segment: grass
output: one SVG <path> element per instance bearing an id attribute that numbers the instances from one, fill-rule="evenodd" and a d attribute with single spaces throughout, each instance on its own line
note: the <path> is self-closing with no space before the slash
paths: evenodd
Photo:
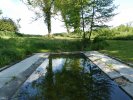
<path id="1" fill-rule="evenodd" d="M 28 55 L 30 55 L 34 53 L 41 52 L 65 52 L 70 51 L 81 51 L 82 49 L 82 45 L 80 39 L 68 38 L 64 37 L 60 38 L 55 37 L 57 38 L 38 37 L 16 37 L 14 38 L 0 38 L 0 67 L 4 67 L 4 66 L 16 61 L 19 61 L 23 59 Z M 109 45 L 110 46 L 108 46 L 102 50 L 100 50 L 100 52 L 109 54 L 110 55 L 118 58 L 124 61 L 133 63 L 133 41 L 131 40 L 109 40 L 107 41 Z M 87 50 L 89 50 L 88 48 Z"/>
<path id="2" fill-rule="evenodd" d="M 16 37 L 12 38 L 0 38 L 0 67 L 2 67 L 13 62 L 17 60 L 21 60 L 27 56 L 25 55 L 30 55 L 34 53 L 41 52 L 54 52 L 71 51 L 80 51 L 82 48 L 81 41 L 76 39 L 62 39 L 42 37 Z"/>
<path id="3" fill-rule="evenodd" d="M 24 35 L 21 37 L 13 33 L 10 34 L 9 32 L 5 33 L 0 32 L 0 67 L 4 67 L 4 66 L 9 64 L 13 62 L 19 61 L 23 59 L 28 55 L 39 52 L 64 52 L 79 51 L 83 50 L 82 47 L 81 38 L 78 37 L 73 34 L 72 35 L 66 34 L 62 35 L 58 34 L 54 35 L 53 36 L 52 38 L 37 36 L 24 36 Z M 98 50 L 103 53 L 106 53 L 110 55 L 118 58 L 124 61 L 133 63 L 133 44 L 132 35 L 127 35 L 119 34 L 121 35 L 116 35 L 118 36 L 117 39 L 124 39 L 122 40 L 107 40 L 109 46 L 106 46 L 104 49 L 100 50 L 102 49 Z M 97 41 L 98 45 L 94 45 L 95 47 L 99 46 L 99 41 L 98 43 Z M 84 50 L 90 50 L 90 48 L 88 48 Z M 102 42 L 101 45 L 106 44 Z M 116 38 L 115 35 L 114 37 Z"/>
<path id="4" fill-rule="evenodd" d="M 129 63 L 133 63 L 133 40 L 127 40 L 129 41 L 123 40 L 108 40 L 109 46 L 104 49 L 105 50 L 100 50 L 100 52 L 105 53 L 118 58 L 124 61 Z"/>

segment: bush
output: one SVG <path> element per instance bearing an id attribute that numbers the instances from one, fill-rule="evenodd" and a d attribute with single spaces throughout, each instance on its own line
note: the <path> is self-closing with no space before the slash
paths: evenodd
<path id="1" fill-rule="evenodd" d="M 102 38 L 98 36 L 96 37 L 95 37 L 92 43 L 92 46 L 91 46 L 93 50 L 97 50 L 104 49 L 107 45 L 108 47 L 108 44 L 105 39 L 106 38 Z"/>
<path id="2" fill-rule="evenodd" d="M 4 31 L 17 32 L 18 30 L 18 28 L 16 24 L 12 19 L 8 18 L 2 18 L 4 19 L 0 19 L 0 31 Z"/>

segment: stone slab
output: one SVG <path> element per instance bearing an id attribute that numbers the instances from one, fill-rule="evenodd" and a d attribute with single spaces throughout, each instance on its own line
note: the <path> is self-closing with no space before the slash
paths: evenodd
<path id="1" fill-rule="evenodd" d="M 24 83 L 22 86 L 32 82 L 36 80 L 42 76 L 45 76 L 46 70 L 48 63 L 48 59 L 47 59 L 36 69 Z M 20 90 L 22 88 L 18 89 L 14 95 L 12 96 L 13 100 L 15 99 L 13 98 L 17 98 Z"/>
<path id="2" fill-rule="evenodd" d="M 22 73 L 28 69 L 30 67 L 37 61 L 42 57 L 45 57 L 43 56 L 47 54 L 41 53 L 37 53 L 39 54 L 36 54 L 28 58 L 27 58 L 20 62 L 4 70 L 0 72 L 0 88 L 4 86 L 5 84 L 10 82 L 14 77 L 19 77 L 21 73 Z"/>
<path id="3" fill-rule="evenodd" d="M 133 83 L 129 83 L 124 86 L 121 86 L 126 92 L 132 96 L 133 99 Z"/>
<path id="4" fill-rule="evenodd" d="M 104 63 L 103 64 L 100 60 L 98 61 L 94 61 L 93 63 L 97 65 L 98 65 L 99 68 L 105 73 L 112 79 L 113 79 L 123 76 L 121 74 L 114 70 L 113 70 L 110 68 Z"/>
<path id="5" fill-rule="evenodd" d="M 0 88 L 12 79 L 12 77 L 8 77 L 4 78 L 6 77 L 1 77 L 0 80 Z"/>
<path id="6" fill-rule="evenodd" d="M 92 51 L 88 52 L 83 53 L 95 64 L 104 72 L 112 79 L 117 79 L 115 78 L 123 77 L 128 80 L 128 84 L 121 86 L 129 95 L 133 97 L 133 68 L 132 68 L 129 66 L 121 62 L 107 56 L 96 51 Z"/>
<path id="7" fill-rule="evenodd" d="M 4 77 L 2 76 L 7 77 L 16 76 L 20 73 L 24 71 L 28 68 L 34 63 L 42 56 L 45 54 L 35 54 L 35 55 L 28 58 L 10 67 L 5 70 L 4 69 L 1 73 L 0 71 L 0 77 Z"/>
<path id="8" fill-rule="evenodd" d="M 5 98 L 6 99 L 12 99 L 10 98 L 22 84 L 35 70 L 35 69 L 43 63 L 48 56 L 48 54 L 37 54 L 31 57 L 32 58 L 37 57 L 36 59 L 38 60 L 32 59 L 29 60 L 34 60 L 33 64 L 32 62 L 31 64 L 33 65 L 27 64 L 30 65 L 29 67 L 25 68 L 26 69 L 22 71 L 17 74 L 18 75 L 14 77 L 14 75 L 13 77 L 11 73 L 10 76 L 11 74 L 10 78 L 3 78 L 1 74 L 0 81 L 1 79 L 0 84 L 1 84 L 0 87 L 1 85 L 0 90 L 0 100 Z M 23 66 L 19 66 L 17 67 L 21 67 Z M 7 68 L 5 71 L 8 70 Z M 6 84 L 4 83 L 9 82 Z M 20 69 L 21 71 L 21 68 Z"/>

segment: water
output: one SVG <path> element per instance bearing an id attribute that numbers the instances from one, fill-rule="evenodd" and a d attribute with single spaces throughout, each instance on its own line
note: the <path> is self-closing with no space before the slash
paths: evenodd
<path id="1" fill-rule="evenodd" d="M 37 69 L 30 77 L 22 86 L 16 94 L 14 98 L 15 98 L 19 100 L 131 100 L 131 98 L 117 86 L 117 84 L 108 78 L 101 70 L 82 55 L 78 54 L 80 55 L 64 55 L 60 56 L 56 55 L 51 56 L 39 67 Z"/>

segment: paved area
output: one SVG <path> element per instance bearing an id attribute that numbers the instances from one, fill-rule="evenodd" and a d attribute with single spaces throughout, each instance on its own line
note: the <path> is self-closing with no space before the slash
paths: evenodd
<path id="1" fill-rule="evenodd" d="M 84 54 L 95 64 L 104 72 L 112 79 L 114 80 L 118 78 L 122 78 L 120 79 L 124 80 L 122 79 L 127 80 L 125 85 L 125 82 L 123 86 L 123 84 L 119 84 L 119 81 L 118 83 L 129 95 L 133 97 L 133 68 L 131 68 L 131 67 L 116 60 L 107 56 L 96 51 L 92 51 L 90 52 L 85 52 Z"/>

